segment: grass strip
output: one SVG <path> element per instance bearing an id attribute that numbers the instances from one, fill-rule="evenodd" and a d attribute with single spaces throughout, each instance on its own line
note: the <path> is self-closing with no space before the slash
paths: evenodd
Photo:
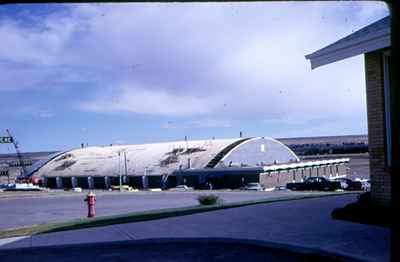
<path id="1" fill-rule="evenodd" d="M 0 239 L 5 238 L 22 236 L 70 230 L 82 229 L 87 228 L 135 222 L 152 220 L 193 214 L 211 211 L 240 207 L 251 205 L 261 204 L 284 201 L 307 199 L 329 196 L 335 196 L 347 194 L 355 194 L 360 192 L 336 192 L 332 193 L 327 193 L 319 194 L 315 193 L 295 196 L 287 196 L 272 198 L 255 200 L 243 201 L 231 203 L 225 203 L 207 206 L 200 206 L 202 205 L 177 208 L 172 208 L 128 213 L 119 215 L 105 216 L 94 218 L 86 218 L 76 219 L 64 222 L 42 224 L 4 230 L 0 230 Z"/>

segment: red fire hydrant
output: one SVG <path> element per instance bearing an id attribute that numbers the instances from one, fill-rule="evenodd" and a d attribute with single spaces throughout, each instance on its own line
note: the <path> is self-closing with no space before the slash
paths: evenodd
<path id="1" fill-rule="evenodd" d="M 83 201 L 86 201 L 88 206 L 88 216 L 86 217 L 94 217 L 96 212 L 95 211 L 96 195 L 92 192 L 90 191 L 87 196 L 85 200 Z"/>

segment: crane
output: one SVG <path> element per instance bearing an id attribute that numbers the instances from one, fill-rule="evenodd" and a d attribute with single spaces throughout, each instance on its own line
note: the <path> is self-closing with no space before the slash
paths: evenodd
<path id="1" fill-rule="evenodd" d="M 17 155 L 19 163 L 22 169 L 22 173 L 20 177 L 17 177 L 17 179 L 28 179 L 28 177 L 26 177 L 28 172 L 27 171 L 24 164 L 21 153 L 18 146 L 18 142 L 14 139 L 9 129 L 6 129 L 6 131 L 8 135 L 11 139 L 11 141 L 13 144 L 15 148 Z"/>

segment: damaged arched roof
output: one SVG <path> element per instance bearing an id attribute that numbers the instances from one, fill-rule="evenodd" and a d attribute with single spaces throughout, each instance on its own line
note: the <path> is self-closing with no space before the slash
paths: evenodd
<path id="1" fill-rule="evenodd" d="M 42 176 L 118 176 L 120 171 L 122 175 L 157 175 L 169 174 L 180 168 L 185 169 L 189 166 L 194 169 L 205 168 L 212 168 L 221 163 L 230 155 L 240 159 L 240 151 L 241 145 L 249 144 L 244 148 L 255 147 L 259 147 L 260 144 L 255 145 L 253 141 L 260 141 L 266 138 L 239 138 L 237 139 L 222 139 L 208 140 L 186 141 L 133 145 L 103 146 L 98 146 L 75 149 L 65 152 L 46 163 L 42 167 L 37 170 L 35 175 Z M 291 150 L 279 142 L 273 139 L 269 139 L 269 144 L 265 143 L 264 150 L 264 155 L 257 154 L 252 156 L 262 158 L 266 164 L 272 164 L 275 157 L 264 157 L 268 154 L 275 154 L 279 152 L 279 158 L 285 162 L 291 162 L 299 160 Z M 246 156 L 243 156 L 243 160 L 247 161 Z M 272 162 L 267 160 L 272 158 Z M 256 149 L 249 151 L 258 151 Z"/>

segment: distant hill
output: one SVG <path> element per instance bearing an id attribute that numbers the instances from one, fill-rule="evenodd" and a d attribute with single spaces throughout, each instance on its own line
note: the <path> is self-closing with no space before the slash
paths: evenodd
<path id="1" fill-rule="evenodd" d="M 310 155 L 338 154 L 364 153 L 368 152 L 368 135 L 349 135 L 347 136 L 335 136 L 313 137 L 284 138 L 276 139 L 289 147 L 297 154 L 301 156 Z"/>
<path id="2" fill-rule="evenodd" d="M 305 144 L 338 144 L 359 143 L 364 143 L 368 144 L 368 135 L 348 135 L 344 136 L 330 136 L 312 137 L 308 137 L 286 138 L 277 138 L 279 141 L 287 145 L 298 144 L 296 145 Z"/>

